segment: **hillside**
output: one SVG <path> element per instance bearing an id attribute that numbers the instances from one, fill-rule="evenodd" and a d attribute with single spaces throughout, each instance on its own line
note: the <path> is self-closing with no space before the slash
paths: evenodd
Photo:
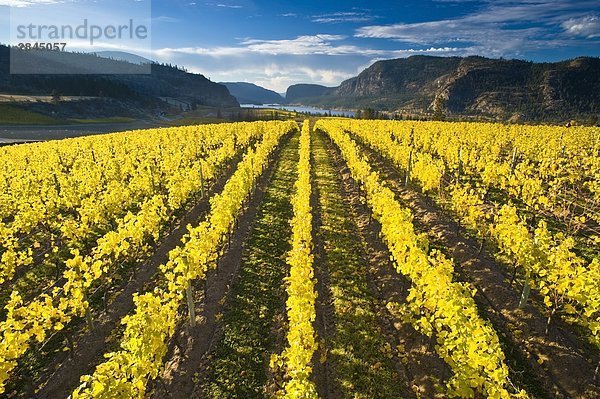
<path id="1" fill-rule="evenodd" d="M 258 105 L 267 104 L 282 104 L 285 100 L 282 96 L 274 91 L 266 89 L 255 84 L 243 82 L 221 82 L 219 83 L 227 87 L 229 91 L 237 100 L 241 104 L 254 104 Z"/>
<path id="2" fill-rule="evenodd" d="M 49 71 L 61 71 L 61 66 L 68 65 L 72 71 L 75 67 L 81 74 L 74 75 L 64 74 L 26 74 L 20 75 L 10 74 L 10 48 L 0 45 L 0 93 L 36 95 L 85 96 L 110 100 L 109 113 L 121 115 L 126 114 L 129 109 L 134 110 L 138 114 L 170 106 L 160 99 L 168 97 L 190 106 L 235 107 L 240 105 L 225 86 L 212 82 L 202 75 L 189 73 L 184 70 L 168 65 L 150 64 L 151 73 L 142 74 L 148 65 L 133 64 L 125 61 L 100 57 L 93 54 L 58 52 L 17 52 L 21 64 L 25 69 L 30 65 L 36 66 L 43 65 Z M 95 112 L 108 108 L 100 105 L 98 100 L 89 100 L 83 105 L 82 117 L 104 116 Z M 90 65 L 101 65 L 106 74 L 86 74 Z M 44 108 L 53 108 L 52 113 L 57 112 L 56 107 L 48 107 L 37 104 L 38 111 L 44 112 Z M 126 74 L 109 74 L 121 70 Z M 74 108 L 64 103 L 64 108 Z"/>
<path id="3" fill-rule="evenodd" d="M 378 61 L 357 76 L 345 81 L 339 86 L 323 93 L 303 98 L 305 104 L 386 110 L 420 114 L 472 115 L 507 120 L 555 120 L 596 115 L 600 112 L 600 59 L 584 57 L 556 63 L 536 63 L 517 60 L 489 59 L 481 57 L 450 57 L 414 56 L 404 59 Z"/>
<path id="4" fill-rule="evenodd" d="M 99 52 L 95 52 L 94 54 L 100 57 L 107 58 L 120 61 L 123 61 L 134 64 L 141 64 L 152 63 L 152 61 L 144 57 L 133 54 L 127 52 L 119 51 L 101 51 Z"/>
<path id="5" fill-rule="evenodd" d="M 314 84 L 297 84 L 291 86 L 287 89 L 286 96 L 286 101 L 289 103 L 304 103 L 306 99 L 310 102 L 313 97 L 320 97 L 330 95 L 332 88 Z"/>

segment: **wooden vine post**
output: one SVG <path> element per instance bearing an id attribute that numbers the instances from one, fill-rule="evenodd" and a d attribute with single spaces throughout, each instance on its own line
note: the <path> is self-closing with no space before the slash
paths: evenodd
<path id="1" fill-rule="evenodd" d="M 201 198 L 204 199 L 205 197 L 205 183 L 203 173 L 202 162 L 200 165 L 199 175 L 200 173 L 200 180 Z"/>
<path id="2" fill-rule="evenodd" d="M 458 152 L 458 158 L 457 175 L 456 177 L 457 183 L 461 183 L 460 182 L 462 171 L 462 147 L 459 147 Z"/>
<path id="3" fill-rule="evenodd" d="M 412 147 L 409 153 L 408 164 L 407 164 L 405 180 L 405 186 L 408 186 L 410 182 L 411 169 L 412 165 L 412 160 L 413 152 Z"/>
<path id="4" fill-rule="evenodd" d="M 519 147 L 515 146 L 513 151 L 511 163 L 511 175 L 513 175 L 516 167 L 517 161 L 518 152 L 518 148 Z"/>
<path id="5" fill-rule="evenodd" d="M 84 292 L 84 300 L 87 306 L 85 308 L 85 316 L 88 327 L 91 331 L 94 327 L 93 318 L 91 313 L 89 300 L 86 292 Z"/>
<path id="6" fill-rule="evenodd" d="M 406 169 L 405 184 L 405 186 L 409 186 L 410 182 L 412 166 L 413 151 L 414 143 L 414 129 L 411 128 L 411 130 L 409 138 L 409 148 L 410 148 L 408 161 Z"/>
<path id="7" fill-rule="evenodd" d="M 195 303 L 194 305 L 193 291 L 192 282 L 188 279 L 186 290 L 186 296 L 189 313 L 190 328 L 194 328 L 196 324 Z"/>
<path id="8" fill-rule="evenodd" d="M 525 307 L 526 303 L 527 303 L 531 288 L 529 279 L 530 280 L 529 274 L 527 271 L 526 275 L 523 289 L 518 307 L 521 308 Z"/>

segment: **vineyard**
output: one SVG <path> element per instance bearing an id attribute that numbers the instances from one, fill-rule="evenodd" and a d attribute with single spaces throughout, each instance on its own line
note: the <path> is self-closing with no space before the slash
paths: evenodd
<path id="1" fill-rule="evenodd" d="M 527 126 L 478 123 L 352 120 L 337 117 L 318 120 L 231 123 L 144 130 L 0 148 L 0 398 L 216 398 L 496 398 L 566 398 L 600 399 L 600 129 L 588 127 Z"/>

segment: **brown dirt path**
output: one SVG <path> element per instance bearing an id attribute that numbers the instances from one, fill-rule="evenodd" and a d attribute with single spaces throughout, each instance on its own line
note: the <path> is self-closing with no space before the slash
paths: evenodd
<path id="1" fill-rule="evenodd" d="M 313 134 L 313 147 L 315 176 L 313 185 L 319 204 L 313 208 L 316 215 L 315 254 L 315 267 L 319 279 L 318 332 L 324 345 L 314 357 L 326 360 L 322 365 L 315 364 L 315 380 L 322 398 L 348 397 L 350 393 L 367 397 L 443 397 L 443 381 L 449 374 L 445 363 L 430 350 L 430 341 L 400 321 L 388 312 L 386 305 L 389 299 L 403 300 L 403 282 L 390 263 L 386 247 L 379 238 L 374 225 L 367 225 L 369 210 L 361 203 L 340 154 L 321 132 Z M 348 392 L 348 386 L 354 389 Z"/>
<path id="2" fill-rule="evenodd" d="M 290 137 L 286 136 L 282 141 L 278 149 L 274 151 L 268 167 L 260 178 L 252 198 L 248 201 L 242 215 L 239 219 L 237 228 L 231 238 L 231 244 L 219 261 L 217 270 L 210 272 L 205 283 L 197 286 L 195 292 L 196 316 L 196 326 L 192 329 L 187 321 L 179 327 L 172 340 L 170 349 L 166 356 L 165 367 L 150 396 L 157 399 L 170 398 L 195 398 L 199 396 L 194 392 L 199 378 L 200 365 L 214 346 L 219 337 L 219 317 L 230 294 L 230 287 L 235 284 L 241 264 L 243 251 L 247 240 L 252 230 L 260 205 L 264 198 L 266 189 L 272 179 L 275 165 L 283 147 L 289 142 Z"/>
<path id="3" fill-rule="evenodd" d="M 343 195 L 347 198 L 351 208 L 351 214 L 357 226 L 357 231 L 362 239 L 363 249 L 369 262 L 370 287 L 376 294 L 381 302 L 379 314 L 388 341 L 395 350 L 405 369 L 405 373 L 411 388 L 417 397 L 438 398 L 444 398 L 445 384 L 452 374 L 450 369 L 442 359 L 433 351 L 434 341 L 417 331 L 410 325 L 388 310 L 386 305 L 391 302 L 404 303 L 411 283 L 396 271 L 390 259 L 390 254 L 387 247 L 380 238 L 380 225 L 370 217 L 371 213 L 353 179 L 338 149 L 330 142 L 328 150 L 337 174 L 341 179 Z"/>

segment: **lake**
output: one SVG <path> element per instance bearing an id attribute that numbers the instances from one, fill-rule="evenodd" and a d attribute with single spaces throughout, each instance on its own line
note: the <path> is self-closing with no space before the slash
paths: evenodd
<path id="1" fill-rule="evenodd" d="M 330 113 L 334 116 L 342 116 L 355 117 L 355 111 L 343 110 L 334 110 L 318 108 L 307 106 L 298 106 L 274 104 L 255 105 L 253 104 L 240 104 L 244 108 L 275 109 L 298 112 L 299 113 L 308 113 L 322 115 L 329 115 Z"/>

